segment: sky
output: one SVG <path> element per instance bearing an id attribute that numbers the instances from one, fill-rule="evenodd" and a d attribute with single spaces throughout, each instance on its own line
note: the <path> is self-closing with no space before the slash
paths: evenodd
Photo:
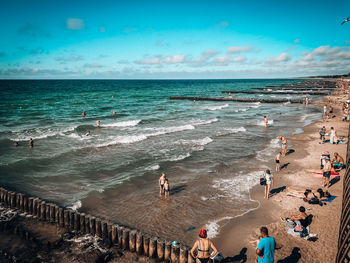
<path id="1" fill-rule="evenodd" d="M 350 14 L 350 0 L 272 1 L 208 0 L 194 1 L 171 0 L 149 1 L 59 0 L 0 0 L 0 79 L 69 79 L 74 78 L 103 79 L 218 79 L 253 78 L 285 78 L 327 74 L 344 74 L 350 72 L 350 22 L 341 24 Z"/>

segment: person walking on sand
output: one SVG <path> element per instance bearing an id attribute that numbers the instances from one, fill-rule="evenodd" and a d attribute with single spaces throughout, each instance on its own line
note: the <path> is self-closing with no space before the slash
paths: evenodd
<path id="1" fill-rule="evenodd" d="M 218 251 L 217 249 L 211 240 L 207 238 L 207 232 L 205 229 L 201 229 L 199 235 L 200 239 L 195 242 L 190 252 L 192 256 L 192 257 L 196 259 L 196 263 L 208 263 L 210 259 L 210 255 L 213 254 L 211 255 L 216 255 Z M 196 250 L 198 250 L 197 255 L 196 257 L 195 253 Z M 214 251 L 210 254 L 210 250 Z"/>
<path id="2" fill-rule="evenodd" d="M 273 263 L 274 261 L 274 251 L 276 248 L 276 242 L 274 238 L 269 236 L 267 227 L 262 227 L 260 228 L 261 238 L 257 247 L 256 252 L 257 256 L 256 257 L 256 263 Z"/>
<path id="3" fill-rule="evenodd" d="M 280 171 L 280 162 L 281 154 L 283 153 L 279 152 L 275 157 L 276 167 L 276 171 Z"/>
<path id="4" fill-rule="evenodd" d="M 325 141 L 325 139 L 326 129 L 324 125 L 320 130 L 319 132 L 320 136 L 320 140 L 322 141 L 323 144 Z"/>
<path id="5" fill-rule="evenodd" d="M 264 177 L 266 181 L 265 188 L 265 194 L 264 198 L 269 199 L 269 195 L 270 193 L 271 187 L 273 187 L 274 181 L 273 182 L 273 177 L 270 170 L 268 169 L 267 169 L 264 174 Z"/>
<path id="6" fill-rule="evenodd" d="M 287 142 L 286 138 L 283 136 L 279 136 L 277 137 L 281 140 L 282 148 L 282 155 L 283 157 L 286 156 Z"/>
<path id="7" fill-rule="evenodd" d="M 337 141 L 336 136 L 336 132 L 334 128 L 335 127 L 331 127 L 330 139 L 330 143 L 332 144 L 336 144 Z"/>
<path id="8" fill-rule="evenodd" d="M 170 188 L 169 184 L 168 179 L 165 179 L 164 186 L 164 193 L 165 197 L 169 197 L 170 195 Z"/>
<path id="9" fill-rule="evenodd" d="M 328 191 L 329 183 L 330 183 L 331 169 L 332 169 L 331 164 L 329 159 L 325 159 L 325 163 L 323 169 L 322 186 L 323 187 L 325 187 L 326 191 Z"/>
<path id="10" fill-rule="evenodd" d="M 167 178 L 166 177 L 165 173 L 163 172 L 162 171 L 161 177 L 159 179 L 160 195 L 162 195 L 164 192 L 164 185 Z"/>
<path id="11" fill-rule="evenodd" d="M 268 125 L 268 120 L 266 116 L 264 116 L 264 124 L 266 128 Z"/>

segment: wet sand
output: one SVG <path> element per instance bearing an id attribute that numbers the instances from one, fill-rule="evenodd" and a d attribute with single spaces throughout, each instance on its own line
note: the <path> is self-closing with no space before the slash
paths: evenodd
<path id="1" fill-rule="evenodd" d="M 325 125 L 328 133 L 333 125 L 339 138 L 345 136 L 345 142 L 347 142 L 349 123 L 340 121 L 340 115 L 341 108 L 333 102 L 336 118 L 317 121 L 305 127 L 303 133 L 288 138 L 288 148 L 295 151 L 281 159 L 281 165 L 289 163 L 287 167 L 278 172 L 273 172 L 275 183 L 272 197 L 268 200 L 264 199 L 264 190 L 262 186 L 257 186 L 252 189 L 251 194 L 252 199 L 260 201 L 260 207 L 256 210 L 230 221 L 220 230 L 220 234 L 214 239 L 215 244 L 226 257 L 233 257 L 233 259 L 242 259 L 247 258 L 247 262 L 253 262 L 255 258 L 256 242 L 259 236 L 259 227 L 266 225 L 270 231 L 270 235 L 275 237 L 279 249 L 275 253 L 275 263 L 279 260 L 301 259 L 297 262 L 333 262 L 337 252 L 337 247 L 342 198 L 342 182 L 345 169 L 340 172 L 340 179 L 328 188 L 331 194 L 337 196 L 334 201 L 323 206 L 317 205 L 311 205 L 296 197 L 287 196 L 285 188 L 291 185 L 293 189 L 302 190 L 306 188 L 315 189 L 321 187 L 322 179 L 314 177 L 312 173 L 305 171 L 309 169 L 320 169 L 320 156 L 323 151 L 328 150 L 333 158 L 333 153 L 338 152 L 345 160 L 347 144 L 332 145 L 328 143 L 320 144 L 318 129 Z M 313 242 L 294 237 L 288 234 L 284 223 L 280 217 L 286 217 L 298 213 L 299 206 L 304 206 L 309 214 L 313 214 L 313 220 L 310 226 L 310 232 L 318 235 L 317 240 Z M 345 96 L 333 95 L 330 100 L 346 99 Z M 326 103 L 317 102 L 321 107 Z M 274 168 L 275 164 L 271 163 L 270 168 Z"/>

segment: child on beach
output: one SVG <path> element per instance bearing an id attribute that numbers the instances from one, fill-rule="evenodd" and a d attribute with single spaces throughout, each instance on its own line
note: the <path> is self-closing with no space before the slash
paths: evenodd
<path id="1" fill-rule="evenodd" d="M 164 187 L 164 191 L 165 197 L 169 197 L 170 193 L 170 189 L 168 179 L 165 179 Z"/>
<path id="2" fill-rule="evenodd" d="M 280 171 L 280 158 L 282 153 L 280 151 L 275 157 L 276 167 L 276 171 Z"/>

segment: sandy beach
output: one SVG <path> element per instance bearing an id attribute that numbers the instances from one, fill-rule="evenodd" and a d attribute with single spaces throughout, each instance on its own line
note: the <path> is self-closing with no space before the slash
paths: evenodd
<path id="1" fill-rule="evenodd" d="M 328 104 L 326 100 L 331 99 L 331 104 L 335 109 L 336 118 L 319 120 L 304 128 L 302 133 L 288 138 L 288 149 L 294 151 L 281 159 L 281 166 L 286 165 L 280 172 L 273 172 L 275 180 L 272 197 L 268 200 L 263 198 L 264 190 L 262 186 L 255 186 L 251 192 L 252 199 L 260 201 L 260 207 L 256 210 L 229 222 L 223 227 L 220 235 L 214 241 L 225 255 L 236 255 L 232 258 L 241 259 L 247 258 L 247 262 L 251 262 L 255 259 L 256 241 L 259 237 L 259 228 L 264 225 L 268 227 L 271 236 L 275 237 L 278 248 L 275 253 L 275 262 L 289 262 L 293 259 L 293 262 L 334 262 L 337 251 L 338 234 L 342 200 L 342 182 L 345 169 L 340 171 L 340 180 L 334 179 L 328 191 L 333 195 L 337 196 L 334 201 L 323 206 L 308 204 L 300 198 L 288 196 L 286 186 L 302 191 L 306 189 L 315 189 L 320 188 L 322 183 L 321 178 L 316 178 L 313 173 L 306 171 L 312 169 L 316 170 L 320 168 L 320 157 L 322 152 L 328 150 L 333 158 L 333 153 L 338 152 L 345 160 L 347 144 L 332 145 L 328 143 L 320 144 L 319 131 L 322 126 L 326 127 L 327 131 L 334 127 L 339 138 L 348 136 L 349 123 L 341 121 L 342 114 L 340 105 L 346 100 L 347 96 L 335 93 L 328 98 L 324 98 L 325 102 L 314 102 L 321 106 Z M 308 214 L 312 214 L 313 218 L 310 228 L 310 233 L 317 234 L 317 241 L 309 241 L 294 237 L 288 233 L 282 218 L 297 214 L 299 206 L 304 206 Z M 273 163 L 270 168 L 275 168 Z"/>

